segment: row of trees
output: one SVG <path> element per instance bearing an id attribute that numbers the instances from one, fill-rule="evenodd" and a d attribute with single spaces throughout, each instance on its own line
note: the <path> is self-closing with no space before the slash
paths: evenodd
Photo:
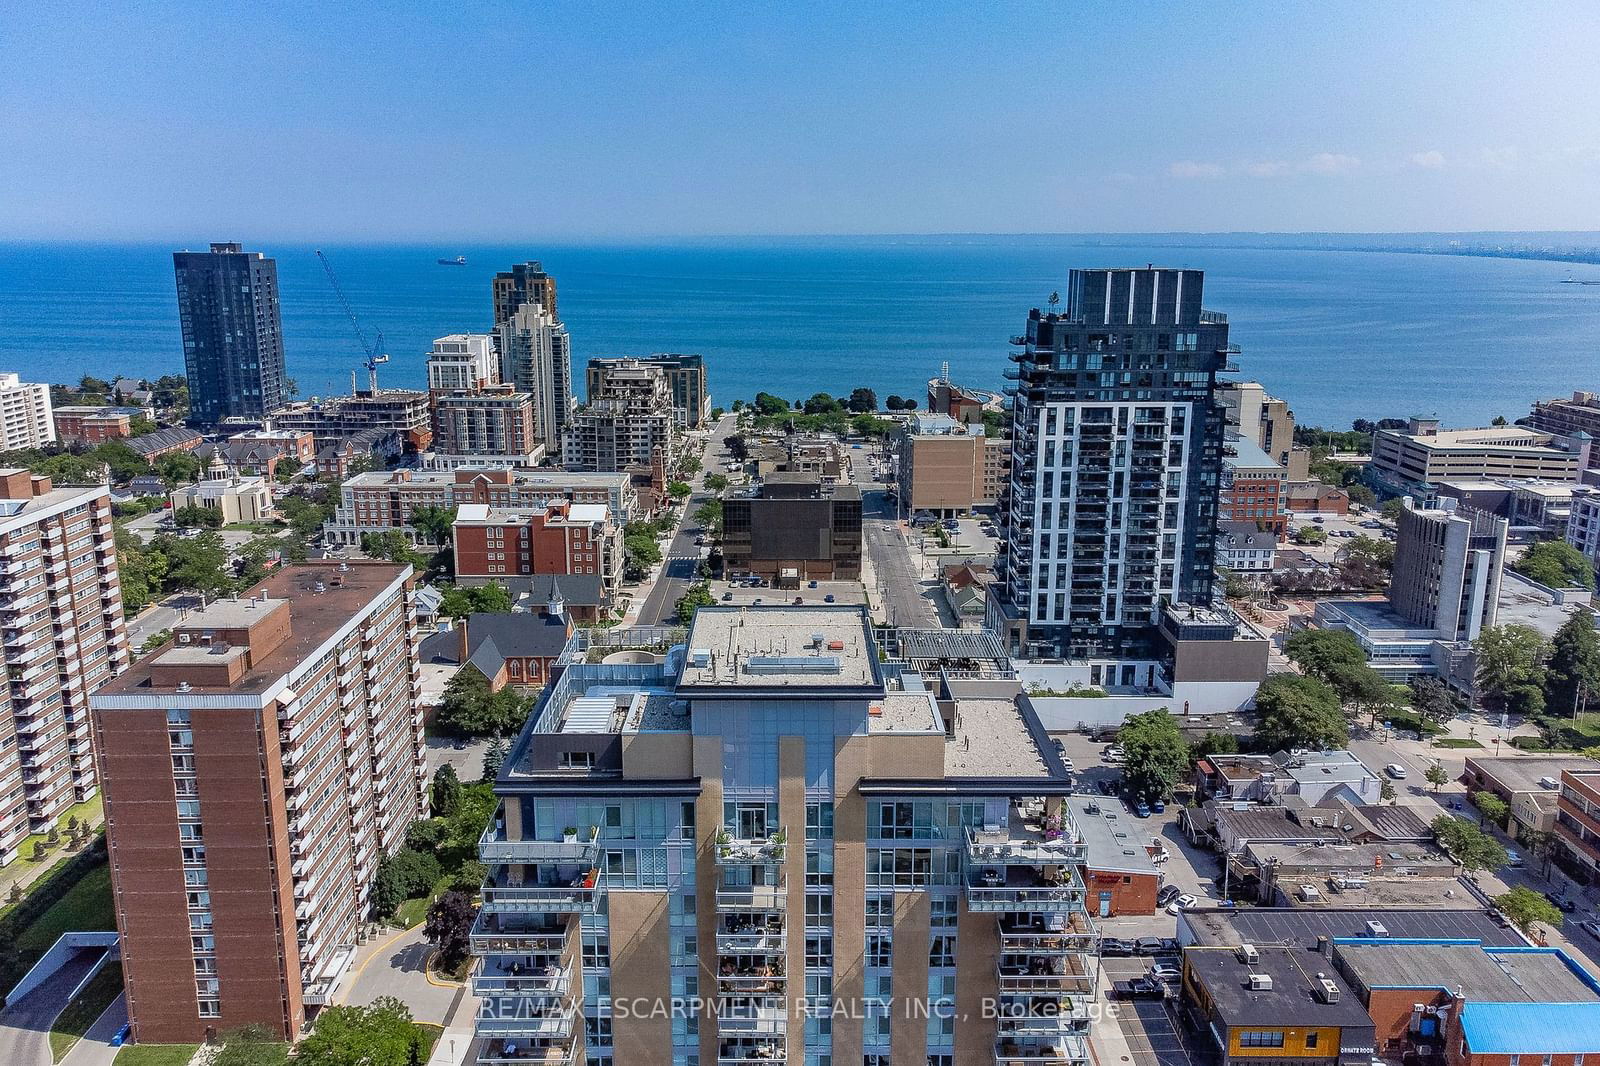
<path id="1" fill-rule="evenodd" d="M 1591 694 L 1600 697 L 1600 638 L 1586 612 L 1577 612 L 1548 640 L 1529 626 L 1511 624 L 1487 628 L 1474 643 L 1477 662 L 1477 685 L 1487 705 L 1540 720 L 1543 727 L 1551 729 L 1550 719 L 1577 715 L 1586 709 Z"/>

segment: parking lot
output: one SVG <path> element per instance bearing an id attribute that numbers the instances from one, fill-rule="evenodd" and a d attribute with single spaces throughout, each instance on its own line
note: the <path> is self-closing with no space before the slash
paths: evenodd
<path id="1" fill-rule="evenodd" d="M 798 600 L 805 605 L 835 604 L 858 604 L 864 602 L 862 584 L 852 581 L 803 581 L 798 589 L 773 588 L 769 585 L 752 587 L 745 581 L 714 580 L 709 583 L 712 595 L 719 604 L 736 605 L 764 604 L 769 605 L 793 604 Z"/>

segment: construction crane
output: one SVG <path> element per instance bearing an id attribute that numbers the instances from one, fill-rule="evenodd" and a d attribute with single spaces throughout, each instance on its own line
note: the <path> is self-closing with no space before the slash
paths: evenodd
<path id="1" fill-rule="evenodd" d="M 368 372 L 370 393 L 375 395 L 378 391 L 377 378 L 377 367 L 389 361 L 389 355 L 383 352 L 384 341 L 382 330 L 376 331 L 373 343 L 369 345 L 363 328 L 339 282 L 328 257 L 319 249 L 314 253 L 319 258 L 330 284 L 354 330 L 365 359 L 363 365 Z M 356 392 L 353 372 L 352 372 L 352 393 Z"/>

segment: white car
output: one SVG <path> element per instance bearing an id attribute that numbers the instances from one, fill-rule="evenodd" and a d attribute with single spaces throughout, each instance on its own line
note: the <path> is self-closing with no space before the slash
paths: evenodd
<path id="1" fill-rule="evenodd" d="M 1507 861 L 1507 865 L 1513 867 L 1520 867 L 1524 865 L 1523 857 L 1516 850 L 1506 849 Z"/>
<path id="2" fill-rule="evenodd" d="M 1166 907 L 1167 914 L 1176 915 L 1180 912 L 1178 911 L 1190 908 L 1196 905 L 1198 901 L 1197 897 L 1191 894 L 1181 894 Z"/>
<path id="3" fill-rule="evenodd" d="M 1177 981 L 1181 975 L 1177 967 L 1169 964 L 1155 964 L 1149 970 L 1147 975 L 1151 980 L 1168 981 Z"/>
<path id="4" fill-rule="evenodd" d="M 1123 761 L 1125 757 L 1125 749 L 1119 745 L 1113 745 L 1106 749 L 1103 756 L 1104 761 L 1108 763 L 1115 763 Z"/>
<path id="5" fill-rule="evenodd" d="M 1385 767 L 1385 772 L 1392 778 L 1398 780 L 1404 780 L 1408 775 L 1408 769 L 1399 763 L 1392 763 Z"/>
<path id="6" fill-rule="evenodd" d="M 1580 923 L 1580 928 L 1597 939 L 1600 939 L 1600 920 L 1589 920 Z"/>

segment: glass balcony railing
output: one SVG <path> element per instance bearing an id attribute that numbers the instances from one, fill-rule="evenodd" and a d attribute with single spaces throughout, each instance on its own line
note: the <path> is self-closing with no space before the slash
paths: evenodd
<path id="1" fill-rule="evenodd" d="M 508 839 L 503 821 L 498 819 L 481 834 L 478 847 L 480 859 L 485 862 L 568 862 L 591 866 L 598 846 L 599 829 L 593 826 L 560 840 Z"/>
<path id="2" fill-rule="evenodd" d="M 746 911 L 782 911 L 787 907 L 788 899 L 787 892 L 783 887 L 772 885 L 751 885 L 719 888 L 716 893 L 716 904 L 719 910 Z"/>
<path id="3" fill-rule="evenodd" d="M 482 1000 L 475 1021 L 475 1030 L 478 1036 L 531 1040 L 558 1040 L 572 1037 L 578 1011 L 575 1002 L 566 1000 L 550 1003 L 518 996 L 493 996 Z"/>
<path id="4" fill-rule="evenodd" d="M 521 996 L 539 999 L 560 999 L 566 997 L 572 988 L 572 966 L 570 962 L 563 964 L 557 960 L 517 960 L 499 956 L 483 959 L 471 980 L 472 993 L 482 997 Z"/>
<path id="5" fill-rule="evenodd" d="M 520 881 L 507 867 L 497 866 L 492 868 L 481 890 L 481 912 L 488 914 L 507 914 L 548 912 L 593 914 L 596 910 L 604 888 L 598 870 L 587 869 L 570 876 L 529 882 Z"/>
<path id="6" fill-rule="evenodd" d="M 995 1066 L 1072 1066 L 1089 1063 L 1088 1044 L 1078 1035 L 1041 1039 L 1003 1038 L 995 1042 Z"/>
<path id="7" fill-rule="evenodd" d="M 787 831 L 781 828 L 765 839 L 735 837 L 725 831 L 719 833 L 716 839 L 716 862 L 722 866 L 747 867 L 751 865 L 781 867 L 787 854 Z"/>
<path id="8" fill-rule="evenodd" d="M 475 1060 L 478 1066 L 572 1066 L 579 1061 L 581 1042 L 530 1044 L 525 1041 L 505 1039 L 491 1039 L 483 1043 Z"/>
<path id="9" fill-rule="evenodd" d="M 966 858 L 969 865 L 996 866 L 1023 865 L 1034 866 L 1083 862 L 1087 854 L 1087 846 L 1074 840 L 1075 830 L 1069 820 L 1028 821 L 1013 815 L 1008 826 L 989 828 L 969 827 L 966 832 Z"/>

